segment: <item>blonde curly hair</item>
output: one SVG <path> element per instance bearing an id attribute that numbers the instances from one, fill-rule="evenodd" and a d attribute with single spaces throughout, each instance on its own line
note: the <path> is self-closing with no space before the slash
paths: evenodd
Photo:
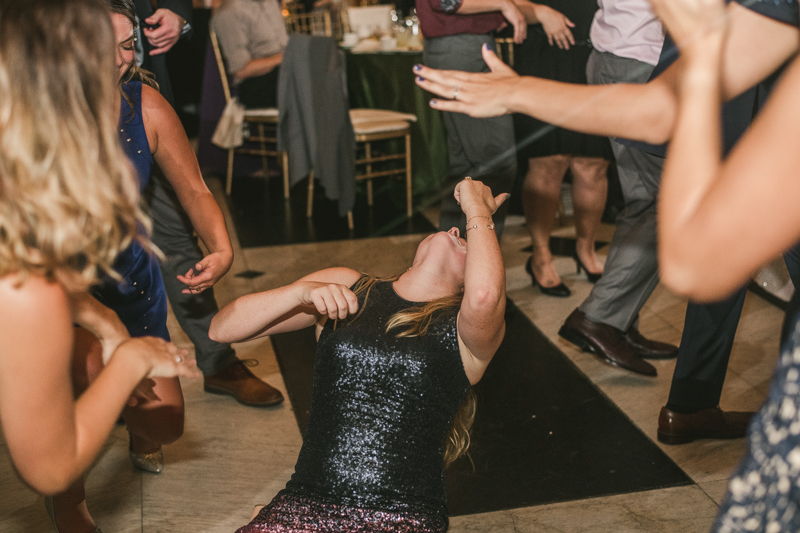
<path id="1" fill-rule="evenodd" d="M 0 277 L 13 273 L 39 275 L 58 280 L 75 290 L 88 287 L 104 272 L 113 273 L 112 265 L 116 255 L 136 238 L 149 248 L 136 229 L 150 225 L 139 206 L 138 184 L 134 172 L 119 143 L 116 112 L 119 100 L 114 72 L 116 39 L 107 8 L 100 0 L 3 0 L 0 4 Z"/>

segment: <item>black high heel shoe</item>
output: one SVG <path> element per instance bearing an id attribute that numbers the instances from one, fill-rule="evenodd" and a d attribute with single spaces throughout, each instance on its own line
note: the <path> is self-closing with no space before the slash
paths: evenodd
<path id="1" fill-rule="evenodd" d="M 538 286 L 540 291 L 545 295 L 564 298 L 571 296 L 571 291 L 563 282 L 556 286 L 552 287 L 544 287 L 538 281 L 532 269 L 532 257 L 529 258 L 525 265 L 525 270 L 530 276 L 532 280 L 532 286 L 534 287 Z"/>
<path id="2" fill-rule="evenodd" d="M 576 263 L 576 273 L 580 274 L 581 270 L 585 271 L 589 282 L 594 283 L 598 281 L 601 277 L 603 273 L 593 273 L 589 271 L 582 262 L 575 251 L 573 258 Z"/>

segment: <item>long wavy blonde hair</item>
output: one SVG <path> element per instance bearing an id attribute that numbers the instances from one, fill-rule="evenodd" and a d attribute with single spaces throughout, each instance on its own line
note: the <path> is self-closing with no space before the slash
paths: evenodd
<path id="1" fill-rule="evenodd" d="M 112 265 L 117 253 L 138 238 L 138 224 L 149 230 L 149 222 L 139 208 L 138 185 L 132 168 L 120 146 L 117 130 L 118 95 L 115 80 L 115 36 L 106 6 L 99 0 L 3 0 L 0 4 L 0 277 L 12 273 L 41 275 L 58 279 L 73 289 L 84 288 L 96 281 L 102 272 L 112 273 Z"/>
<path id="2" fill-rule="evenodd" d="M 396 337 L 416 337 L 426 335 L 432 325 L 445 316 L 444 311 L 460 307 L 463 297 L 463 293 L 459 293 L 428 302 L 424 305 L 407 309 L 396 313 L 387 321 L 386 332 L 397 330 Z M 470 430 L 475 418 L 476 406 L 476 397 L 471 387 L 455 417 L 448 434 L 443 457 L 445 466 L 467 453 L 470 443 Z M 397 280 L 399 276 L 388 278 L 378 278 L 370 276 L 363 276 L 352 289 L 356 295 L 364 294 L 364 298 L 359 311 L 353 319 L 357 318 L 365 307 L 370 291 L 375 284 L 382 281 L 391 282 Z"/>

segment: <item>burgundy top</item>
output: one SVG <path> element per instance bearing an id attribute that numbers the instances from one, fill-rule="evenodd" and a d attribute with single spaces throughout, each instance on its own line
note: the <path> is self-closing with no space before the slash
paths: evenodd
<path id="1" fill-rule="evenodd" d="M 499 11 L 464 15 L 456 14 L 461 5 L 461 0 L 418 0 L 416 4 L 417 14 L 423 35 L 426 39 L 461 34 L 485 34 L 500 28 L 506 21 Z"/>

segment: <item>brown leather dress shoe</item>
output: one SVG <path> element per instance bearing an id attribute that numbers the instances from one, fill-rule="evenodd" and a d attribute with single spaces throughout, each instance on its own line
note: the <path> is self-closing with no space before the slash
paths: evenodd
<path id="1" fill-rule="evenodd" d="M 631 327 L 624 335 L 624 339 L 628 342 L 636 353 L 641 357 L 647 359 L 669 359 L 677 357 L 678 353 L 678 347 L 670 344 L 651 340 L 644 337 L 635 327 Z"/>
<path id="2" fill-rule="evenodd" d="M 233 396 L 236 400 L 244 405 L 261 407 L 279 404 L 284 401 L 283 393 L 256 377 L 247 367 L 259 363 L 255 360 L 238 360 L 216 374 L 204 377 L 204 388 L 206 392 Z"/>
<path id="3" fill-rule="evenodd" d="M 656 376 L 657 372 L 655 367 L 640 358 L 623 336 L 620 331 L 609 325 L 593 322 L 586 318 L 585 314 L 576 308 L 567 319 L 558 332 L 561 337 L 576 345 L 584 351 L 593 353 L 609 364 L 623 368 L 643 375 Z"/>
<path id="4" fill-rule="evenodd" d="M 660 412 L 658 423 L 657 439 L 661 442 L 667 444 L 682 444 L 691 442 L 697 439 L 707 438 L 716 439 L 731 439 L 744 437 L 750 420 L 755 412 L 724 412 L 718 407 L 705 409 L 692 414 L 680 414 L 663 407 Z"/>

